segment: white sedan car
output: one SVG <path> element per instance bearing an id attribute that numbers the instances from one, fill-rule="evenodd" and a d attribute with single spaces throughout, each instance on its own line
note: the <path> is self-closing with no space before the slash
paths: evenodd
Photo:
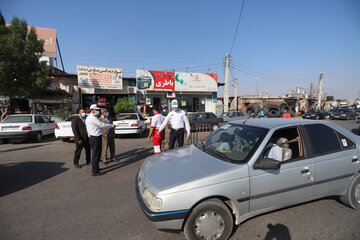
<path id="1" fill-rule="evenodd" d="M 59 139 L 60 139 L 65 142 L 71 140 L 69 139 L 74 138 L 74 135 L 71 126 L 71 122 L 74 117 L 78 117 L 78 114 L 75 114 L 71 116 L 63 121 L 56 124 L 54 133 L 56 138 Z"/>
<path id="2" fill-rule="evenodd" d="M 31 139 L 37 142 L 41 141 L 43 136 L 53 134 L 54 132 L 55 122 L 50 120 L 48 117 L 42 115 L 34 114 L 15 114 L 9 116 L 3 120 L 0 124 L 0 140 L 4 143 L 8 142 L 11 139 Z"/>
<path id="3" fill-rule="evenodd" d="M 116 135 L 133 134 L 137 134 L 141 137 L 146 130 L 147 128 L 146 122 L 144 122 L 147 120 L 137 113 L 122 113 L 118 115 L 117 114 L 116 120 L 112 122 L 114 123 L 112 124 L 116 125 L 115 132 Z"/>

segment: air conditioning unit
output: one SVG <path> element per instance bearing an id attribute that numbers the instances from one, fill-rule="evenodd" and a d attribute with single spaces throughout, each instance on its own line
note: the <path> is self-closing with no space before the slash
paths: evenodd
<path id="1" fill-rule="evenodd" d="M 167 92 L 167 93 L 166 97 L 169 98 L 175 98 L 176 96 L 175 92 Z"/>
<path id="2" fill-rule="evenodd" d="M 136 94 L 137 90 L 137 88 L 133 86 L 128 86 L 128 93 L 131 94 Z"/>

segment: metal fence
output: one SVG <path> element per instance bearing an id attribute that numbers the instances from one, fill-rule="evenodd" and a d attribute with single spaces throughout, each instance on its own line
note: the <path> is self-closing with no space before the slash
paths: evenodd
<path id="1" fill-rule="evenodd" d="M 213 131 L 212 126 L 208 124 L 198 124 L 192 126 L 189 140 L 186 140 L 186 134 L 185 137 L 184 145 L 191 145 L 199 142 L 206 139 Z M 167 146 L 169 139 L 170 128 L 169 126 L 166 130 L 165 136 L 165 140 L 162 147 L 163 150 L 167 150 L 168 146 Z M 177 147 L 177 143 L 175 143 L 175 148 Z"/>

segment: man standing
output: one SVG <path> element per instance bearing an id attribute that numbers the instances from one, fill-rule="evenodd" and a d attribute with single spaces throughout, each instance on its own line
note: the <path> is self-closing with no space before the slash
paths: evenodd
<path id="1" fill-rule="evenodd" d="M 178 147 L 182 147 L 184 142 L 184 127 L 185 127 L 187 134 L 187 139 L 189 139 L 190 135 L 190 125 L 187 117 L 184 111 L 179 109 L 178 106 L 178 102 L 176 99 L 172 100 L 172 111 L 168 113 L 167 117 L 165 119 L 156 135 L 160 137 L 160 133 L 164 130 L 170 120 L 171 126 L 171 128 L 169 138 L 169 149 L 173 149 L 176 141 L 177 141 L 178 145 Z"/>
<path id="2" fill-rule="evenodd" d="M 165 131 L 164 131 L 158 136 L 157 134 L 161 126 L 165 119 L 163 115 L 159 113 L 159 108 L 158 106 L 154 106 L 153 109 L 154 116 L 152 118 L 151 122 L 151 126 L 150 131 L 147 140 L 149 143 L 151 138 L 153 135 L 153 140 L 154 154 L 157 154 L 161 152 L 161 147 L 162 141 L 165 137 Z"/>
<path id="3" fill-rule="evenodd" d="M 115 157 L 115 142 L 114 140 L 115 136 L 115 132 L 114 128 L 109 128 L 111 129 L 106 128 L 103 132 L 102 143 L 104 150 L 101 155 L 101 160 L 104 164 L 108 164 L 108 162 L 114 161 Z M 101 111 L 101 121 L 108 124 L 112 124 L 112 121 L 106 108 L 102 108 Z M 107 160 L 107 158 L 108 148 L 110 151 L 110 161 Z"/>
<path id="4" fill-rule="evenodd" d="M 89 141 L 92 152 L 92 176 L 96 176 L 103 175 L 103 173 L 99 171 L 99 163 L 101 155 L 102 147 L 102 137 L 103 129 L 106 128 L 111 128 L 116 126 L 114 125 L 105 123 L 100 121 L 97 117 L 98 116 L 99 118 L 100 114 L 100 110 L 95 103 L 90 106 L 91 113 L 90 114 L 86 119 L 86 126 L 89 137 Z"/>
<path id="5" fill-rule="evenodd" d="M 78 116 L 76 116 L 72 119 L 71 124 L 72 130 L 74 134 L 75 142 L 76 150 L 75 148 L 74 159 L 74 166 L 79 169 L 80 168 L 79 161 L 81 154 L 82 149 L 85 148 L 86 158 L 86 164 L 90 163 L 91 152 L 90 148 L 88 135 L 85 123 L 86 115 L 84 109 L 79 109 L 78 114 Z"/>

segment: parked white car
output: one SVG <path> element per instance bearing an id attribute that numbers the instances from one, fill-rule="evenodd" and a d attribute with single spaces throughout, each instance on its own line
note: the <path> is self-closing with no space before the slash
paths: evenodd
<path id="1" fill-rule="evenodd" d="M 0 123 L 0 138 L 3 143 L 7 142 L 11 139 L 34 139 L 37 143 L 41 141 L 43 136 L 53 134 L 56 123 L 52 121 L 46 116 L 35 114 L 16 114 L 14 115 L 10 115 L 6 118 Z"/>
<path id="2" fill-rule="evenodd" d="M 116 120 L 112 122 L 114 123 L 112 124 L 116 125 L 115 132 L 116 135 L 133 134 L 137 134 L 140 136 L 142 136 L 144 132 L 145 132 L 147 128 L 146 119 L 137 113 L 122 113 L 118 115 L 117 114 Z"/>
<path id="3" fill-rule="evenodd" d="M 61 140 L 65 142 L 71 140 L 69 139 L 74 138 L 74 135 L 71 126 L 71 122 L 74 117 L 78 117 L 78 114 L 75 114 L 71 116 L 63 121 L 56 124 L 54 133 L 56 138 Z"/>

